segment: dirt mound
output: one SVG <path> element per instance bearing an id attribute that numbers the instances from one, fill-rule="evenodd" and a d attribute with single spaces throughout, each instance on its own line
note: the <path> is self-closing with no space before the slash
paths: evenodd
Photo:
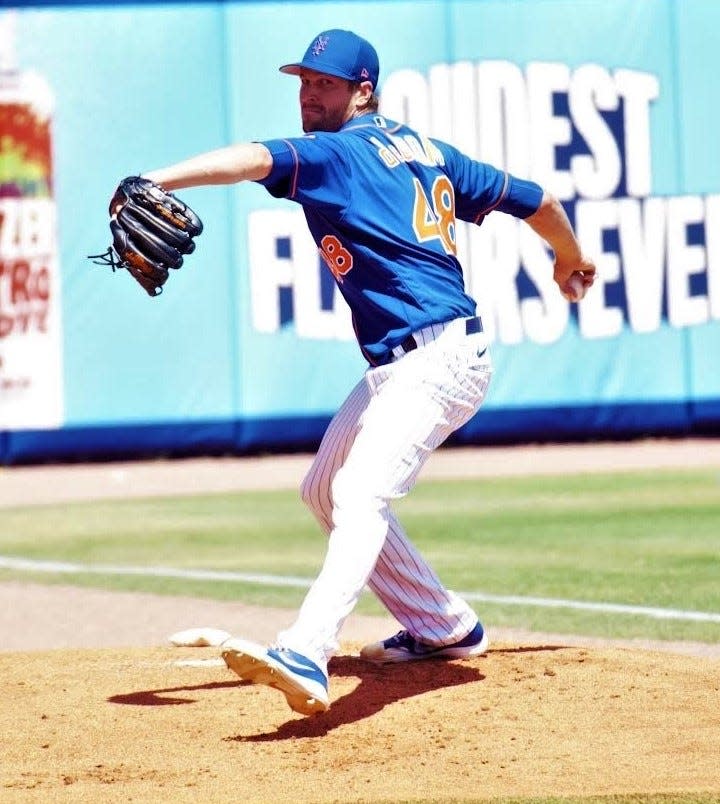
<path id="1" fill-rule="evenodd" d="M 717 661 L 643 651 L 518 644 L 494 646 L 486 656 L 462 662 L 422 662 L 407 666 L 374 667 L 354 656 L 358 645 L 349 645 L 331 663 L 331 709 L 309 719 L 292 714 L 279 692 L 243 683 L 218 661 L 217 649 L 114 649 L 0 654 L 5 694 L 0 723 L 4 746 L 0 785 L 4 801 L 291 801 L 295 802 L 435 800 L 507 796 L 720 791 L 718 748 L 720 744 L 720 666 Z"/>

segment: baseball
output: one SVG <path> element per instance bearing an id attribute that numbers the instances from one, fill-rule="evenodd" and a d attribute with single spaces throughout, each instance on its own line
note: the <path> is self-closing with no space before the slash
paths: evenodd
<path id="1" fill-rule="evenodd" d="M 567 287 L 569 291 L 570 300 L 574 302 L 580 301 L 585 296 L 585 289 L 582 278 L 579 275 L 575 275 L 571 276 L 567 283 Z"/>

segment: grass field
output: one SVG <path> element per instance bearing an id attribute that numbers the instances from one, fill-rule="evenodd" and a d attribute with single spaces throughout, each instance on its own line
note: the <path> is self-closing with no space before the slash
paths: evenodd
<path id="1" fill-rule="evenodd" d="M 423 482 L 395 507 L 413 539 L 450 588 L 476 596 L 491 596 L 491 601 L 476 599 L 475 606 L 487 625 L 602 636 L 720 642 L 720 471 L 694 470 L 477 480 Z M 275 491 L 8 508 L 0 511 L 0 555 L 95 565 L 207 569 L 312 579 L 322 561 L 325 541 L 295 492 Z M 304 594 L 303 588 L 223 581 L 207 581 L 102 573 L 40 573 L 0 570 L 0 579 L 16 578 L 237 600 L 255 604 L 296 607 Z M 671 617 L 573 608 L 571 602 L 662 608 L 677 612 Z M 559 606 L 497 601 L 508 596 L 570 601 Z M 360 603 L 359 612 L 380 613 L 378 604 L 368 594 Z M 705 622 L 679 618 L 683 611 L 714 615 Z"/>

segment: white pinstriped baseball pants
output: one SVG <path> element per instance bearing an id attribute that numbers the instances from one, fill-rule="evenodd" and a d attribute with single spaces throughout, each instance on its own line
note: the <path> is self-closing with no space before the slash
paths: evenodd
<path id="1" fill-rule="evenodd" d="M 421 340 L 431 341 L 387 365 L 369 369 L 332 419 L 301 489 L 302 497 L 330 538 L 323 567 L 309 591 L 292 626 L 278 635 L 277 643 L 308 656 L 324 669 L 337 648 L 339 631 L 365 586 L 369 585 L 391 614 L 416 638 L 433 645 L 449 644 L 463 638 L 475 625 L 478 617 L 465 601 L 445 587 L 408 538 L 388 504 L 409 492 L 427 458 L 448 436 L 473 416 L 483 402 L 492 372 L 485 333 L 466 335 L 464 318 L 422 331 Z"/>

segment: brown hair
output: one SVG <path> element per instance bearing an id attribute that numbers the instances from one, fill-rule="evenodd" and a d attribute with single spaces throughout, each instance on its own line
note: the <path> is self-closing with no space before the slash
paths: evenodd
<path id="1" fill-rule="evenodd" d="M 365 113 L 377 112 L 379 105 L 379 97 L 374 90 L 364 107 L 358 108 L 358 112 Z M 362 82 L 354 81 L 349 81 L 350 88 L 351 92 L 359 88 Z"/>

